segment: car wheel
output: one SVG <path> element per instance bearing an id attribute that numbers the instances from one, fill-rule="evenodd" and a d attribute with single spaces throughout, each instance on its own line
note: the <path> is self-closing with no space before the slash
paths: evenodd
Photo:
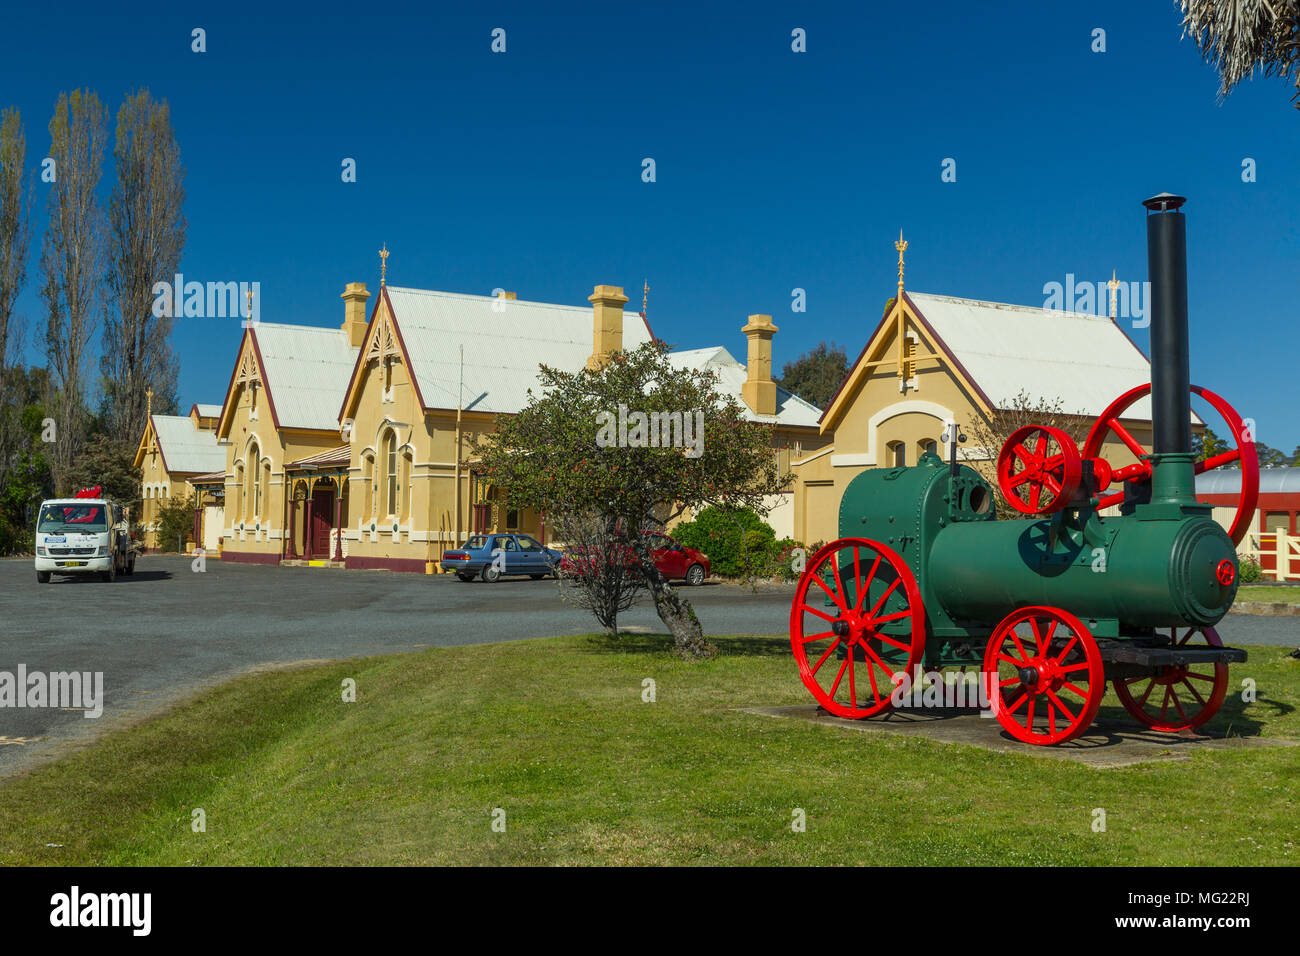
<path id="1" fill-rule="evenodd" d="M 51 579 L 51 572 L 47 571 L 37 571 L 36 574 L 38 583 L 49 583 Z"/>
<path id="2" fill-rule="evenodd" d="M 456 575 L 459 580 L 463 582 L 468 582 L 473 580 L 473 576 L 464 572 L 457 572 Z"/>
<path id="3" fill-rule="evenodd" d="M 545 574 L 531 574 L 529 579 L 536 580 L 540 580 L 548 576 Z"/>
<path id="4" fill-rule="evenodd" d="M 484 582 L 493 583 L 499 580 L 501 573 L 497 568 L 489 564 L 484 567 L 481 572 L 481 577 Z"/>
<path id="5" fill-rule="evenodd" d="M 705 579 L 705 574 L 703 566 L 699 564 L 692 564 L 687 570 L 685 577 L 686 584 L 690 586 L 701 586 Z"/>

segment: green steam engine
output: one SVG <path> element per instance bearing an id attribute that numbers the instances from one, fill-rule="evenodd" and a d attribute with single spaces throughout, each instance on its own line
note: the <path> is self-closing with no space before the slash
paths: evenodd
<path id="1" fill-rule="evenodd" d="M 1097 419 L 1081 451 L 1067 434 L 1049 425 L 1022 427 L 1008 438 L 997 460 L 998 489 L 1013 510 L 1033 517 L 998 521 L 991 483 L 956 460 L 957 426 L 948 425 L 949 462 L 928 453 L 913 467 L 864 470 L 841 496 L 838 538 L 812 556 L 798 586 L 791 613 L 791 642 L 802 680 L 825 711 L 846 718 L 866 718 L 887 711 L 922 672 L 945 667 L 975 668 L 996 718 L 1011 736 L 1030 744 L 1056 744 L 1078 737 L 1093 722 L 1108 682 L 1125 708 L 1148 729 L 1172 732 L 1191 730 L 1212 717 L 1226 696 L 1229 663 L 1246 660 L 1245 651 L 1223 645 L 1213 627 L 1231 607 L 1238 587 L 1236 548 L 1254 513 L 1259 473 L 1251 434 L 1238 414 L 1220 396 L 1189 383 L 1184 199 L 1164 193 L 1146 201 L 1152 303 L 1152 381 L 1120 396 Z M 1224 531 L 1194 494 L 1194 475 L 1211 468 L 1237 465 L 1244 475 L 1231 531 Z M 1191 451 L 1191 393 L 1207 400 L 1228 423 L 1235 447 L 1202 462 Z M 1150 395 L 1154 441 L 1149 454 L 1120 423 L 1127 408 Z M 1099 452 L 1113 435 L 1133 452 L 1134 464 L 1114 468 Z"/>

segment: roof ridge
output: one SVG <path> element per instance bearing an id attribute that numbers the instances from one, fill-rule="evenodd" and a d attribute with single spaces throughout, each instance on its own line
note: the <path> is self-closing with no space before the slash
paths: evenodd
<path id="1" fill-rule="evenodd" d="M 1109 315 L 1060 309 L 1049 309 L 1043 306 L 1027 305 L 934 293 L 915 292 L 909 289 L 906 293 L 910 296 L 945 300 L 949 302 L 961 303 L 1034 313 L 1041 313 L 1055 316 L 1074 317 L 1095 321 L 1100 320 L 1112 321 Z"/>
<path id="2" fill-rule="evenodd" d="M 585 313 L 590 311 L 590 307 L 586 306 L 544 302 L 534 300 L 516 299 L 503 299 L 497 296 L 487 295 L 487 296 L 470 293 L 451 292 L 443 290 L 423 289 L 413 287 L 387 286 L 389 293 L 395 292 L 480 301 L 487 303 L 502 301 L 517 305 L 525 305 L 549 308 L 580 311 Z"/>

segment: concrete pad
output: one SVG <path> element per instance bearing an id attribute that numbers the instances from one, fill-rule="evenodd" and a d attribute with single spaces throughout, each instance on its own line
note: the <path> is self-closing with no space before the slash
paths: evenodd
<path id="1" fill-rule="evenodd" d="M 1192 734 L 1168 734 L 1145 730 L 1133 724 L 1098 718 L 1084 735 L 1066 743 L 1053 746 L 1039 746 L 1022 743 L 1006 733 L 996 719 L 981 717 L 976 710 L 941 709 L 919 710 L 895 710 L 884 716 L 859 720 L 848 720 L 830 715 L 814 704 L 807 705 L 737 708 L 743 712 L 768 717 L 801 720 L 863 733 L 919 736 L 946 743 L 963 743 L 991 750 L 1074 762 L 1100 769 L 1154 762 L 1188 760 L 1196 751 L 1246 749 L 1274 746 L 1295 746 L 1300 742 L 1252 737 Z"/>

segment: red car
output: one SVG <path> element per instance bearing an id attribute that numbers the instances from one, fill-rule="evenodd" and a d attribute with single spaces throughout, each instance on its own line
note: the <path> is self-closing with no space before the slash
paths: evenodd
<path id="1" fill-rule="evenodd" d="M 656 532 L 643 532 L 652 540 L 650 544 L 655 565 L 662 575 L 669 579 L 679 579 L 691 586 L 700 586 L 710 576 L 710 565 L 708 556 L 697 550 L 680 544 L 669 536 Z M 561 572 L 572 572 L 575 568 L 574 560 L 575 552 L 571 551 L 566 553 L 560 565 Z M 627 557 L 629 565 L 639 559 L 629 551 Z"/>

